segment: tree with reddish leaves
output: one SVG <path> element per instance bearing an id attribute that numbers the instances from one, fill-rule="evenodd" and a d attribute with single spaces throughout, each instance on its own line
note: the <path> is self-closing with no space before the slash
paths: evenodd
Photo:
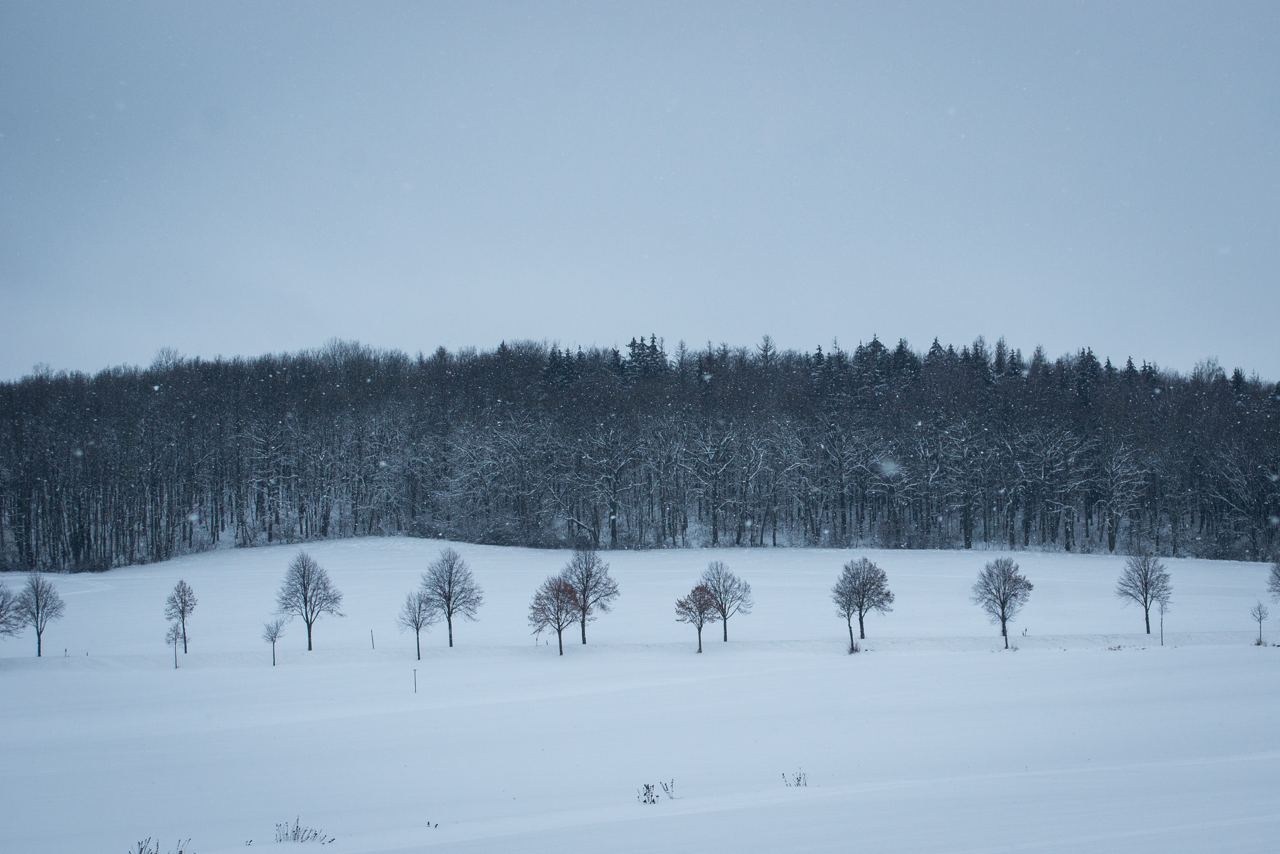
<path id="1" fill-rule="evenodd" d="M 535 593 L 530 605 L 528 619 L 536 635 L 545 630 L 556 631 L 560 656 L 564 655 L 563 631 L 580 619 L 578 590 L 563 576 L 552 576 L 547 578 Z"/>
<path id="2" fill-rule="evenodd" d="M 717 622 L 719 617 L 714 594 L 705 584 L 699 584 L 693 588 L 687 596 L 676 601 L 675 607 L 676 621 L 693 625 L 697 631 L 698 645 L 697 653 L 702 654 L 702 631 L 704 626 Z"/>

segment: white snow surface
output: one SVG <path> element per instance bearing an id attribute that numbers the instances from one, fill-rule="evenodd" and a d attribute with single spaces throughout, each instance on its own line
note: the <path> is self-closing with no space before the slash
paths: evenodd
<path id="1" fill-rule="evenodd" d="M 397 630 L 396 611 L 445 542 L 413 539 L 365 539 L 306 545 L 345 595 L 344 617 L 321 617 L 310 654 L 299 620 L 287 628 L 276 669 L 260 634 L 295 546 L 218 552 L 95 575 L 51 576 L 66 601 L 66 617 L 46 630 L 44 659 L 35 659 L 33 633 L 0 639 L 0 851 L 12 854 L 124 852 L 145 836 L 159 837 L 165 852 L 187 837 L 195 854 L 316 848 L 330 852 L 984 852 L 1280 852 L 1280 649 L 1255 647 L 1248 608 L 1265 594 L 1265 564 L 1166 559 L 1175 589 L 1163 646 L 1143 633 L 1141 612 L 1113 595 L 1123 557 L 1014 553 L 1035 592 L 1010 633 L 1018 651 L 1003 651 L 997 630 L 968 598 L 976 573 L 996 553 L 808 550 L 701 550 L 604 553 L 623 592 L 614 610 L 589 626 L 587 647 L 566 632 L 566 656 L 529 634 L 526 608 L 536 585 L 567 562 L 566 552 L 453 544 L 469 562 L 487 597 L 477 622 L 455 626 L 456 648 L 446 649 L 442 624 L 425 636 L 423 661 L 414 661 L 412 634 Z M 707 630 L 698 656 L 692 628 L 674 621 L 673 605 L 711 559 L 722 559 L 754 587 L 755 613 Z M 843 562 L 865 554 L 885 568 L 897 600 L 892 614 L 870 616 L 864 653 L 852 656 L 828 595 Z M 165 642 L 164 598 L 181 577 L 200 598 L 179 670 Z M 329 846 L 274 842 L 274 824 L 296 818 L 337 838 Z M 675 798 L 644 806 L 635 797 L 640 785 L 675 779 Z M 785 788 L 782 775 L 804 769 L 809 786 Z"/>

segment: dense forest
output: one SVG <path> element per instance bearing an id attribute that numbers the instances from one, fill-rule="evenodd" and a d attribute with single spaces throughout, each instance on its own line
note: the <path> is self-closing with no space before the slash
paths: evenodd
<path id="1" fill-rule="evenodd" d="M 1280 543 L 1280 386 L 1205 362 L 1187 377 L 1144 364 L 1102 362 L 1089 350 L 1056 359 L 978 340 L 960 349 L 935 343 L 924 353 L 871 341 L 852 350 L 779 351 L 767 338 L 752 348 L 667 349 L 654 337 L 617 349 L 567 350 L 526 342 L 415 357 L 337 341 L 318 351 L 247 359 L 190 359 L 164 352 L 150 368 L 116 368 L 93 375 L 42 372 L 0 386 L 0 567 L 95 570 L 212 548 L 396 533 L 491 543 L 557 546 L 587 541 L 604 548 L 812 545 L 1135 552 L 1247 559 L 1267 557 Z"/>

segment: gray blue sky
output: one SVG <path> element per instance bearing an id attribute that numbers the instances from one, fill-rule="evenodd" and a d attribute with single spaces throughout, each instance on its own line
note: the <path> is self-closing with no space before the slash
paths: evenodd
<path id="1" fill-rule="evenodd" d="M 1276 379 L 1280 369 L 1280 3 L 1141 2 L 73 3 L 0 1 L 0 377 L 18 377 L 37 363 L 79 370 L 150 361 L 162 346 L 190 355 L 251 354 L 318 346 L 335 336 L 413 352 L 518 339 L 608 345 L 654 331 L 668 341 L 752 343 L 765 333 L 794 349 L 870 339 L 967 342 L 980 334 L 1055 355 L 1087 345 L 1120 361 L 1129 354 L 1184 371 L 1208 355 Z"/>

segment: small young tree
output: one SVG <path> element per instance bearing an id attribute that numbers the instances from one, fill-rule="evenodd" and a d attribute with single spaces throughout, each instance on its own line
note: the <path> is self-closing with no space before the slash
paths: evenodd
<path id="1" fill-rule="evenodd" d="M 721 561 L 711 561 L 704 572 L 700 583 L 710 591 L 723 629 L 722 641 L 727 643 L 727 624 L 730 618 L 737 614 L 749 615 L 754 605 L 750 584 L 738 577 Z"/>
<path id="2" fill-rule="evenodd" d="M 528 620 L 536 635 L 545 630 L 552 630 L 556 631 L 560 655 L 564 654 L 563 631 L 581 618 L 581 593 L 564 575 L 548 577 L 537 590 L 530 604 Z"/>
<path id="3" fill-rule="evenodd" d="M 277 643 L 282 636 L 286 622 L 283 618 L 277 618 L 265 623 L 262 637 L 267 642 L 271 644 L 272 654 L 272 666 L 276 667 L 276 647 Z"/>
<path id="4" fill-rule="evenodd" d="M 596 612 L 609 613 L 612 603 L 619 595 L 619 588 L 616 582 L 609 574 L 609 565 L 601 559 L 595 549 L 590 547 L 578 547 L 561 576 L 575 592 L 577 612 L 581 630 L 581 641 L 584 646 L 587 642 L 586 629 L 587 623 L 595 619 Z"/>
<path id="5" fill-rule="evenodd" d="M 437 621 L 437 616 L 431 605 L 427 596 L 421 589 L 407 595 L 399 616 L 398 621 L 402 628 L 414 631 L 417 656 L 417 660 L 421 660 L 421 654 L 420 635 L 422 631 Z"/>
<path id="6" fill-rule="evenodd" d="M 42 636 L 47 626 L 51 621 L 61 618 L 65 612 L 65 605 L 53 584 L 38 572 L 31 572 L 18 598 L 19 619 L 22 625 L 31 627 L 35 630 L 37 639 L 37 657 L 42 656 Z"/>
<path id="7" fill-rule="evenodd" d="M 188 642 L 186 628 L 186 622 L 196 606 L 197 600 L 192 588 L 183 580 L 179 580 L 175 587 L 166 600 L 165 615 L 167 619 L 178 622 L 180 626 L 183 651 L 185 655 L 188 651 Z"/>
<path id="8" fill-rule="evenodd" d="M 850 638 L 850 651 L 854 649 L 852 618 L 856 616 L 859 623 L 859 639 L 865 639 L 864 617 L 872 611 L 886 613 L 892 610 L 894 595 L 887 586 L 887 575 L 883 570 L 865 557 L 845 564 L 841 575 L 832 591 L 832 598 L 838 614 L 846 620 Z"/>
<path id="9" fill-rule="evenodd" d="M 339 609 L 343 599 L 342 595 L 333 585 L 326 571 L 305 552 L 300 552 L 290 565 L 278 594 L 277 607 L 281 614 L 299 616 L 306 626 L 308 652 L 313 650 L 312 636 L 314 623 L 324 614 L 344 616 Z"/>
<path id="10" fill-rule="evenodd" d="M 1162 563 L 1152 555 L 1135 555 L 1128 558 L 1121 576 L 1117 584 L 1116 595 L 1127 603 L 1131 601 L 1143 608 L 1146 632 L 1151 635 L 1150 616 L 1150 608 L 1163 600 L 1167 604 L 1171 597 L 1172 589 L 1169 575 Z"/>
<path id="11" fill-rule="evenodd" d="M 483 594 L 467 564 L 455 550 L 447 548 L 442 551 L 439 559 L 432 563 L 422 577 L 422 591 L 427 596 L 429 607 L 436 613 L 444 617 L 448 628 L 448 646 L 453 647 L 453 626 L 455 617 L 464 617 L 469 620 L 475 620 L 479 608 L 483 603 Z"/>
<path id="12" fill-rule="evenodd" d="M 19 607 L 19 597 L 0 582 L 0 635 L 15 635 L 20 632 L 24 624 Z"/>
<path id="13" fill-rule="evenodd" d="M 676 621 L 693 625 L 697 631 L 698 643 L 697 653 L 702 653 L 702 631 L 705 625 L 713 623 L 719 619 L 714 596 L 705 584 L 697 584 L 686 597 L 678 600 L 675 605 Z"/>
<path id="14" fill-rule="evenodd" d="M 1258 636 L 1257 645 L 1260 646 L 1264 645 L 1262 633 L 1262 625 L 1269 617 L 1269 609 L 1262 602 L 1258 601 L 1250 612 L 1251 617 L 1258 623 Z"/>
<path id="15" fill-rule="evenodd" d="M 1000 624 L 1005 649 L 1009 648 L 1007 627 L 1029 599 L 1033 586 L 1020 572 L 1017 564 L 1011 558 L 997 558 L 984 567 L 972 589 L 972 601 L 983 609 L 990 617 L 992 621 Z"/>
<path id="16" fill-rule="evenodd" d="M 166 643 L 172 646 L 174 651 L 174 668 L 178 670 L 178 646 L 179 642 L 183 637 L 183 633 L 178 624 L 176 622 L 170 624 L 166 635 Z"/>

